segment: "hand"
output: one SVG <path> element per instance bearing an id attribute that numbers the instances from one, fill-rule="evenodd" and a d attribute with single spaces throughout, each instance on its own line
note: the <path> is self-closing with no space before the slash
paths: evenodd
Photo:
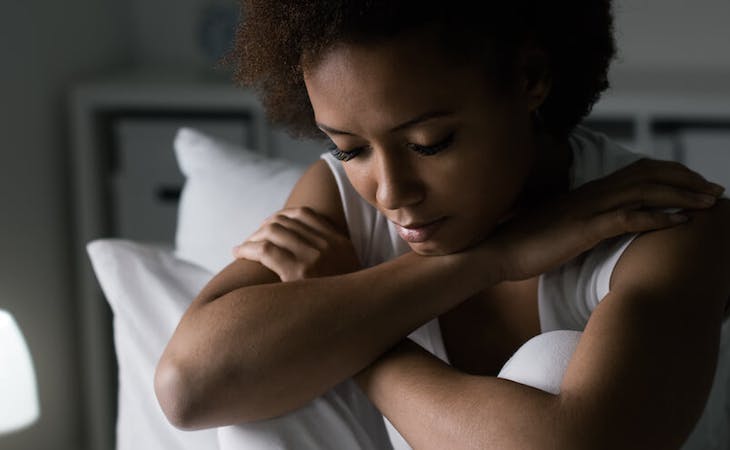
<path id="1" fill-rule="evenodd" d="M 326 217 L 307 207 L 284 208 L 266 219 L 260 228 L 255 232 L 242 244 L 233 249 L 233 257 L 257 261 L 278 275 L 283 282 L 352 272 L 361 268 L 353 246 L 348 237 L 336 229 Z"/>
<path id="2" fill-rule="evenodd" d="M 489 250 L 496 250 L 502 263 L 501 270 L 503 280 L 520 280 L 529 278 L 551 270 L 598 244 L 602 240 L 626 233 L 642 232 L 675 226 L 689 219 L 685 214 L 663 211 L 661 208 L 702 209 L 711 207 L 723 191 L 722 187 L 707 181 L 697 173 L 676 162 L 642 159 L 603 178 L 592 181 L 535 210 L 520 212 L 502 224 L 484 243 Z"/>

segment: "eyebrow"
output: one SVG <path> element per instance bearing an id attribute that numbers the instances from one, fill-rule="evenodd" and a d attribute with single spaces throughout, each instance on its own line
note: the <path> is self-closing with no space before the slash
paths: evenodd
<path id="1" fill-rule="evenodd" d="M 400 124 L 390 129 L 389 132 L 393 133 L 413 126 L 420 123 L 433 119 L 453 115 L 453 111 L 435 111 L 427 112 Z M 344 135 L 355 136 L 355 134 L 351 132 L 336 129 L 328 126 L 321 123 L 317 122 L 317 126 L 322 130 L 330 134 Z"/>

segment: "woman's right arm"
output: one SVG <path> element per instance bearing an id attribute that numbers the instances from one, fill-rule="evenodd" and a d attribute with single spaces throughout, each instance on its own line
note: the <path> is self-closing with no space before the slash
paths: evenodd
<path id="1" fill-rule="evenodd" d="M 363 368 L 417 327 L 445 312 L 473 294 L 497 281 L 496 266 L 471 263 L 467 252 L 428 258 L 411 252 L 387 262 L 367 269 L 282 283 L 277 275 L 258 262 L 238 258 L 211 280 L 186 311 L 160 359 L 155 376 L 155 390 L 163 410 L 174 425 L 188 429 L 211 427 L 272 417 L 297 408 Z M 339 231 L 346 229 L 337 187 L 328 167 L 321 160 L 309 169 L 295 187 L 286 207 L 307 207 L 326 217 Z"/>

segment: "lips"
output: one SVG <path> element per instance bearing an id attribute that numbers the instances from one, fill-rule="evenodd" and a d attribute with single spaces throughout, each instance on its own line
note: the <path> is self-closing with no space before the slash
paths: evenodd
<path id="1" fill-rule="evenodd" d="M 410 229 L 417 229 L 428 225 L 435 222 L 440 219 L 436 219 L 436 220 L 425 222 L 412 222 L 411 224 L 407 225 L 395 224 L 403 228 Z"/>
<path id="2" fill-rule="evenodd" d="M 433 221 L 427 222 L 412 222 L 407 225 L 403 225 L 395 224 L 397 230 L 400 237 L 406 241 L 414 243 L 426 241 L 431 238 L 440 227 L 446 217 L 442 217 Z"/>

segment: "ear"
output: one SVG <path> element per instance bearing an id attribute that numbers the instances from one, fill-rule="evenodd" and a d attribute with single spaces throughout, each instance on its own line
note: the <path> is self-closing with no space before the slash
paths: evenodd
<path id="1" fill-rule="evenodd" d="M 521 51 L 518 69 L 518 73 L 521 79 L 521 87 L 529 112 L 535 111 L 543 104 L 549 93 L 552 85 L 550 66 L 548 57 L 544 50 L 534 46 L 527 46 Z"/>

